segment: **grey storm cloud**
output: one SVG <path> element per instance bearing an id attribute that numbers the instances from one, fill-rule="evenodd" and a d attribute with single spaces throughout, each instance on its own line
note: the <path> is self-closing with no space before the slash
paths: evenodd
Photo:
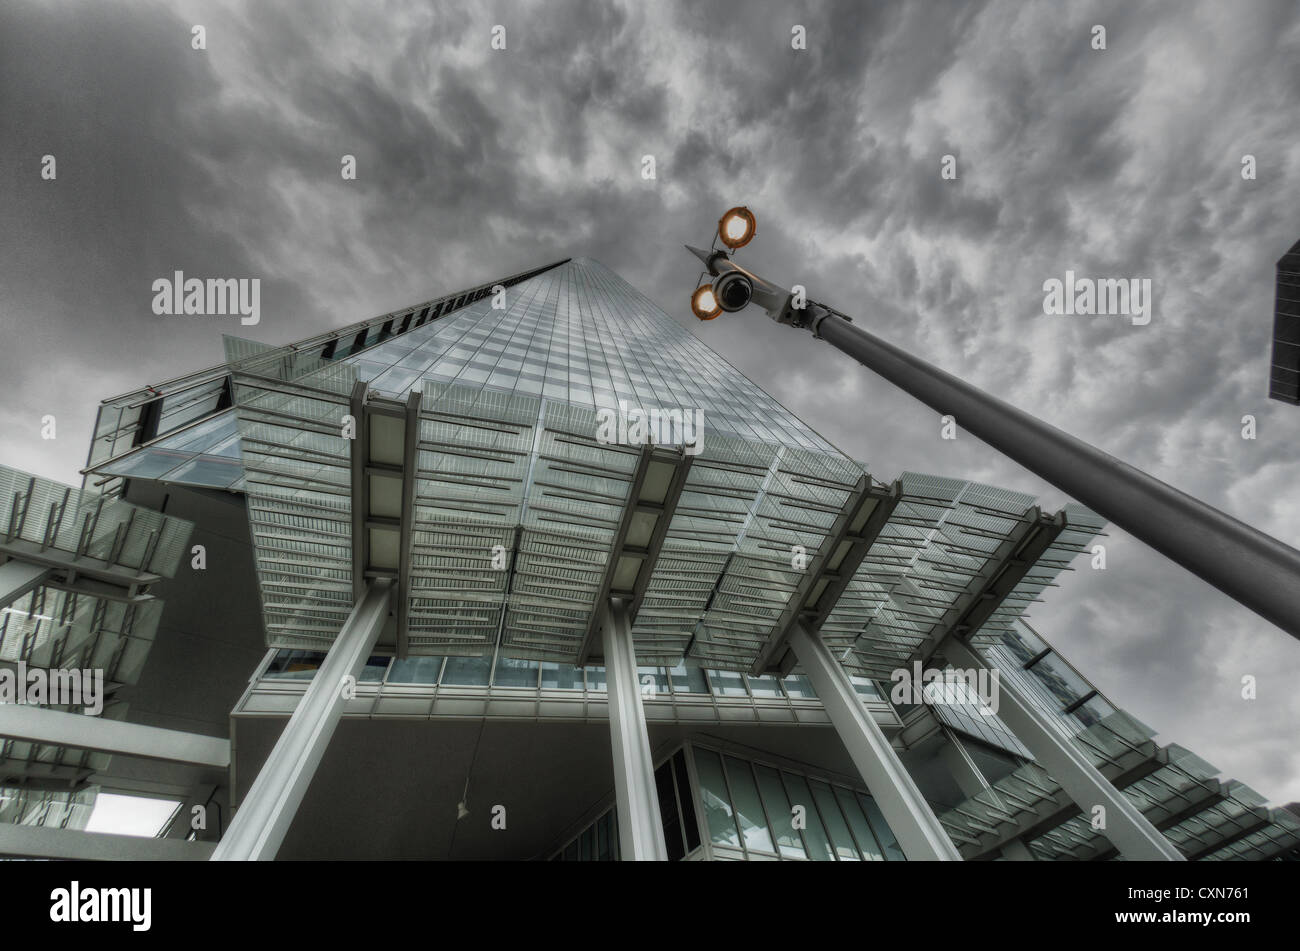
<path id="1" fill-rule="evenodd" d="M 1214 3 L 662 3 L 39 3 L 21 0 L 0 7 L 0 316 L 4 331 L 0 444 L 8 464 L 76 482 L 97 400 L 222 361 L 223 330 L 277 344 L 566 256 L 592 255 L 616 270 L 822 434 L 887 480 L 907 469 L 960 476 L 1038 493 L 1049 508 L 1065 503 L 1059 492 L 967 436 L 942 442 L 936 414 L 818 342 L 750 314 L 696 325 L 686 303 L 698 267 L 680 245 L 706 243 L 722 209 L 743 201 L 759 214 L 759 238 L 742 253 L 748 266 L 850 313 L 901 345 L 1292 544 L 1300 543 L 1300 411 L 1265 399 L 1274 262 L 1300 235 L 1300 149 L 1295 148 L 1294 105 L 1300 98 L 1300 11 L 1291 0 Z M 1031 613 L 1033 623 L 1121 706 L 1276 801 L 1300 798 L 1300 648 L 1289 638 L 1112 528 L 1104 573 L 1080 561 Z M 193 276 L 261 277 L 263 321 L 252 327 L 153 316 L 150 283 L 178 268 Z M 1081 275 L 1150 278 L 1157 293 L 1152 323 L 1043 316 L 1042 283 L 1070 269 Z M 38 438 L 44 413 L 59 418 L 59 439 Z M 58 158 L 57 182 L 39 179 L 42 155 Z M 493 24 L 507 27 L 507 50 L 489 48 Z M 1240 178 L 1242 155 L 1257 157 L 1258 180 Z M 1107 50 L 1089 46 L 1092 25 L 1107 26 Z M 192 25 L 207 28 L 207 50 L 190 49 Z M 1240 698 L 1245 675 L 1259 678 L 1258 700 Z M 1245 414 L 1257 417 L 1259 439 L 1239 437 Z M 340 178 L 343 155 L 357 157 L 356 181 Z M 790 49 L 793 25 L 806 27 L 807 50 Z M 940 179 L 942 156 L 956 157 L 958 178 Z M 655 156 L 656 180 L 640 177 L 644 155 Z"/>

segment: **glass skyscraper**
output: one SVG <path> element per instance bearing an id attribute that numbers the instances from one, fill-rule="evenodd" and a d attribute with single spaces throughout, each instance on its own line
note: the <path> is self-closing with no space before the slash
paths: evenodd
<path id="1" fill-rule="evenodd" d="M 101 789 L 177 802 L 167 857 L 893 860 L 973 858 L 1276 857 L 1295 853 L 1300 823 L 1178 748 L 1161 747 L 1053 652 L 1021 617 L 1103 526 L 1079 505 L 1044 514 L 1027 494 L 915 472 L 884 478 L 844 455 L 609 269 L 582 257 L 544 266 L 280 347 L 226 336 L 222 364 L 103 402 L 77 504 L 27 503 L 19 480 L 7 518 L 37 551 L 7 549 L 61 587 L 48 591 L 11 571 L 3 660 L 83 666 L 92 654 L 51 654 L 51 644 L 85 643 L 62 600 L 88 554 L 135 573 L 110 591 L 82 587 L 83 599 L 135 603 L 140 635 L 116 659 L 123 722 L 156 733 L 108 734 L 60 709 L 10 728 L 0 786 L 29 791 L 0 818 L 27 825 L 62 824 Z M 1017 716 L 986 710 L 978 695 L 902 697 L 895 690 L 916 672 L 968 667 L 967 656 L 999 671 Z M 82 767 L 36 821 L 30 791 L 45 765 Z M 1097 796 L 1117 810 L 1113 840 L 1076 821 Z M 119 540 L 81 517 L 96 506 L 126 525 Z M 139 743 L 156 743 L 162 773 L 138 766 Z M 1083 749 L 1085 762 L 1058 776 L 1063 748 Z M 195 807 L 224 817 L 200 829 L 186 824 Z M 26 839 L 7 848 L 19 854 L 58 854 Z M 31 617 L 47 624 L 44 639 L 30 636 Z"/>

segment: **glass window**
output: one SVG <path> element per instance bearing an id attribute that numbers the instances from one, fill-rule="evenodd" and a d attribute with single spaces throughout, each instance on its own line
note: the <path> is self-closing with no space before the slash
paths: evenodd
<path id="1" fill-rule="evenodd" d="M 696 812 L 690 786 L 684 750 L 680 749 L 674 754 L 673 760 L 679 804 L 682 811 L 682 819 L 686 848 L 688 853 L 700 847 L 701 843 Z"/>
<path id="2" fill-rule="evenodd" d="M 851 680 L 853 684 L 855 691 L 866 700 L 878 700 L 882 699 L 878 689 L 874 682 L 867 678 L 858 676 L 851 676 Z"/>
<path id="3" fill-rule="evenodd" d="M 536 688 L 538 684 L 538 661 L 515 659 L 500 656 L 497 661 L 493 682 L 495 686 Z"/>
<path id="4" fill-rule="evenodd" d="M 809 699 L 816 699 L 816 694 L 806 676 L 799 674 L 791 674 L 783 678 L 783 686 L 790 698 Z"/>
<path id="5" fill-rule="evenodd" d="M 866 815 L 877 840 L 883 848 L 887 859 L 891 860 L 904 861 L 905 857 L 894 836 L 873 798 L 865 794 L 858 793 L 857 797 Z"/>
<path id="6" fill-rule="evenodd" d="M 368 659 L 358 679 L 359 682 L 382 682 L 391 658 L 387 656 L 371 655 Z"/>
<path id="7" fill-rule="evenodd" d="M 314 676 L 325 656 L 324 652 L 282 649 L 276 655 L 263 675 L 269 678 L 284 679 L 311 680 Z"/>
<path id="8" fill-rule="evenodd" d="M 777 846 L 783 856 L 802 859 L 807 857 L 799 831 L 794 826 L 794 817 L 789 800 L 777 770 L 771 767 L 758 764 L 753 764 L 762 800 L 776 837 Z"/>
<path id="9" fill-rule="evenodd" d="M 721 761 L 717 754 L 709 750 L 696 748 L 694 752 L 695 765 L 700 784 L 700 792 L 711 842 L 715 844 L 736 847 L 741 845 L 722 769 Z"/>
<path id="10" fill-rule="evenodd" d="M 661 821 L 664 833 L 669 861 L 679 861 L 685 854 L 682 825 L 676 799 L 672 759 L 662 764 L 655 772 L 655 781 Z"/>
<path id="11" fill-rule="evenodd" d="M 709 694 L 708 687 L 704 671 L 697 664 L 683 660 L 669 672 L 673 691 L 679 693 Z"/>
<path id="12" fill-rule="evenodd" d="M 773 675 L 765 675 L 760 677 L 747 676 L 748 686 L 753 697 L 778 698 L 783 697 L 779 679 Z"/>
<path id="13" fill-rule="evenodd" d="M 813 779 L 810 783 L 819 812 L 840 860 L 845 861 L 859 861 L 860 857 L 847 825 L 842 815 L 830 786 Z"/>
<path id="14" fill-rule="evenodd" d="M 612 812 L 607 812 L 596 822 L 597 836 L 597 852 L 596 857 L 597 861 L 609 861 L 613 860 L 612 840 L 617 831 L 612 828 Z"/>
<path id="15" fill-rule="evenodd" d="M 541 687 L 551 689 L 583 689 L 583 677 L 581 669 L 568 664 L 548 662 L 542 662 L 541 667 Z"/>
<path id="16" fill-rule="evenodd" d="M 803 834 L 807 846 L 809 859 L 816 861 L 834 861 L 835 855 L 820 819 L 810 790 L 803 777 L 790 773 L 782 772 L 792 807 L 800 807 L 805 823 Z"/>
<path id="17" fill-rule="evenodd" d="M 585 668 L 587 690 L 592 691 L 606 691 L 605 670 L 604 666 L 592 666 Z"/>
<path id="18" fill-rule="evenodd" d="M 419 656 L 393 660 L 387 678 L 389 683 L 434 684 L 438 682 L 443 660 L 442 656 L 430 657 Z"/>
<path id="19" fill-rule="evenodd" d="M 710 686 L 716 696 L 749 696 L 746 688 L 741 673 L 734 671 L 715 670 L 711 669 L 707 671 Z"/>
<path id="20" fill-rule="evenodd" d="M 877 843 L 864 813 L 854 793 L 842 787 L 834 786 L 834 793 L 864 859 L 871 861 L 884 861 L 884 856 Z"/>
<path id="21" fill-rule="evenodd" d="M 729 756 L 725 758 L 727 776 L 729 781 L 736 812 L 746 849 L 771 853 L 775 851 L 767 822 L 749 764 L 744 761 Z"/>
<path id="22" fill-rule="evenodd" d="M 442 679 L 442 685 L 469 686 L 487 686 L 491 661 L 490 657 L 447 657 Z"/>
<path id="23" fill-rule="evenodd" d="M 644 699 L 652 699 L 659 696 L 666 698 L 670 691 L 666 669 L 659 667 L 638 667 L 638 677 Z M 649 692 L 653 688 L 653 695 Z"/>

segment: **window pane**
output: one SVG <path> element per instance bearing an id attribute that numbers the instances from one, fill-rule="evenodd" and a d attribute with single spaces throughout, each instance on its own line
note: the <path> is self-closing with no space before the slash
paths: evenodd
<path id="1" fill-rule="evenodd" d="M 794 829 L 791 807 L 777 770 L 771 767 L 755 764 L 760 793 L 775 834 L 778 847 L 783 856 L 802 859 L 807 857 L 798 830 Z"/>
<path id="2" fill-rule="evenodd" d="M 811 792 L 803 778 L 792 773 L 782 773 L 782 777 L 785 781 L 792 807 L 798 806 L 803 808 L 806 825 L 802 832 L 807 845 L 810 859 L 816 861 L 834 861 L 834 853 L 818 815 Z"/>
<path id="3" fill-rule="evenodd" d="M 491 661 L 489 657 L 448 657 L 442 679 L 443 685 L 474 686 L 487 686 Z"/>
<path id="4" fill-rule="evenodd" d="M 679 803 L 682 810 L 682 819 L 688 853 L 698 848 L 701 843 L 697 818 L 690 787 L 684 750 L 679 749 L 673 758 Z"/>
<path id="5" fill-rule="evenodd" d="M 653 697 L 660 697 L 665 699 L 669 691 L 668 678 L 665 668 L 659 667 L 638 667 L 637 672 L 638 681 L 644 699 L 652 699 L 648 688 L 653 685 Z"/>
<path id="6" fill-rule="evenodd" d="M 775 851 L 754 780 L 748 763 L 728 756 L 726 762 L 727 775 L 730 782 L 736 812 L 747 849 L 768 852 Z"/>
<path id="7" fill-rule="evenodd" d="M 873 798 L 867 795 L 859 793 L 858 798 L 878 841 L 884 849 L 887 860 L 905 861 L 905 857 L 898 845 L 896 840 Z"/>
<path id="8" fill-rule="evenodd" d="M 694 752 L 697 773 L 699 777 L 701 794 L 711 843 L 739 847 L 740 841 L 722 770 L 721 759 L 712 751 L 696 748 Z"/>
<path id="9" fill-rule="evenodd" d="M 836 798 L 847 820 L 861 853 L 867 861 L 883 861 L 884 857 L 877 843 L 859 803 L 853 793 L 845 788 L 836 786 L 834 790 Z"/>
<path id="10" fill-rule="evenodd" d="M 597 821 L 597 861 L 611 861 L 613 857 L 611 846 L 611 823 L 612 813 L 607 813 Z"/>
<path id="11" fill-rule="evenodd" d="M 583 690 L 583 677 L 580 669 L 568 664 L 545 662 L 541 665 L 541 684 L 543 688 Z"/>
<path id="12" fill-rule="evenodd" d="M 681 823 L 676 801 L 671 759 L 660 766 L 655 772 L 655 782 L 660 814 L 669 861 L 679 861 L 685 853 L 682 835 Z"/>
<path id="13" fill-rule="evenodd" d="M 707 671 L 710 686 L 715 694 L 719 696 L 748 696 L 742 676 L 739 672 L 733 671 L 713 670 L 711 669 Z"/>
<path id="14" fill-rule="evenodd" d="M 285 679 L 311 680 L 314 676 L 325 656 L 323 652 L 283 649 L 277 653 L 263 676 L 270 678 Z"/>
<path id="15" fill-rule="evenodd" d="M 372 655 L 368 659 L 358 679 L 359 682 L 381 682 L 388 667 L 391 657 L 378 655 Z"/>
<path id="16" fill-rule="evenodd" d="M 680 693 L 708 694 L 708 687 L 703 670 L 694 663 L 681 662 L 669 672 L 673 690 Z"/>
<path id="17" fill-rule="evenodd" d="M 497 660 L 493 683 L 497 686 L 536 688 L 538 681 L 538 661 L 514 659 L 501 656 Z"/>
<path id="18" fill-rule="evenodd" d="M 779 698 L 783 696 L 778 678 L 773 675 L 765 675 L 761 677 L 750 676 L 747 678 L 751 694 L 755 697 Z"/>
<path id="19" fill-rule="evenodd" d="M 830 786 L 820 781 L 812 780 L 811 785 L 817 806 L 839 858 L 843 861 L 859 861 L 860 857 Z"/>
<path id="20" fill-rule="evenodd" d="M 815 699 L 816 695 L 809 681 L 805 676 L 792 674 L 783 678 L 783 685 L 787 693 L 791 698 L 808 699 Z"/>
<path id="21" fill-rule="evenodd" d="M 437 683 L 443 658 L 439 657 L 411 657 L 404 659 L 395 659 L 390 668 L 388 678 L 388 683 L 431 684 Z"/>

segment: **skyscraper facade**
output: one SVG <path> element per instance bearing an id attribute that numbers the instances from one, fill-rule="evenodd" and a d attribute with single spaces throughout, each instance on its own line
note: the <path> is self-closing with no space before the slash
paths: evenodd
<path id="1" fill-rule="evenodd" d="M 58 584 L 74 586 L 91 556 L 135 575 L 109 593 L 147 597 L 158 618 L 115 692 L 118 732 L 64 706 L 7 725 L 5 788 L 27 790 L 5 853 L 53 855 L 114 848 L 63 817 L 104 789 L 178 804 L 157 845 L 156 857 L 874 860 L 989 858 L 1270 858 L 1295 854 L 1300 822 L 1179 748 L 1163 747 L 1060 658 L 1022 616 L 1104 526 L 1081 506 L 1043 513 L 1031 496 L 952 478 L 906 473 L 888 478 L 845 456 L 610 270 L 587 258 L 557 262 L 279 348 L 227 336 L 223 364 L 103 402 L 76 505 L 7 500 L 11 535 L 55 554 L 10 548 L 8 604 L 36 596 L 27 576 L 44 564 Z M 65 613 L 30 600 L 26 616 L 46 624 L 44 640 L 5 636 L 5 661 L 90 667 L 92 655 L 50 651 L 74 640 Z M 29 750 L 38 742 L 87 755 L 56 791 Z M 97 506 L 128 515 L 122 545 L 82 516 Z M 129 541 L 146 524 L 156 537 L 148 560 Z M 1110 821 L 1099 829 L 1089 819 L 1100 806 Z"/>

